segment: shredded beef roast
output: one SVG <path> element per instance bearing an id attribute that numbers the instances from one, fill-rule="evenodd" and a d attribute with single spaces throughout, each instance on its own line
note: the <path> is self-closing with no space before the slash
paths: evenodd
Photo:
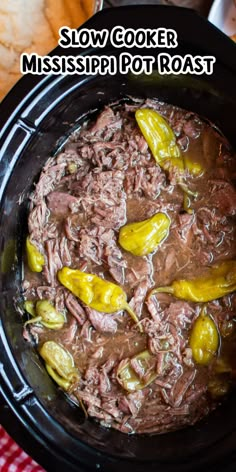
<path id="1" fill-rule="evenodd" d="M 200 366 L 194 362 L 189 342 L 192 327 L 202 308 L 201 303 L 190 303 L 177 300 L 171 295 L 162 293 L 148 297 L 151 287 L 169 285 L 173 280 L 201 275 L 205 267 L 221 260 L 234 259 L 236 254 L 235 233 L 236 193 L 231 177 L 235 175 L 233 153 L 226 141 L 213 126 L 193 113 L 153 100 L 135 100 L 105 108 L 93 123 L 88 123 L 72 134 L 63 151 L 47 161 L 31 196 L 28 223 L 29 239 L 44 256 L 45 264 L 41 274 L 33 273 L 25 265 L 24 294 L 27 301 L 50 300 L 58 310 L 64 314 L 66 321 L 61 329 L 51 330 L 38 322 L 24 327 L 24 339 L 29 342 L 36 341 L 39 347 L 47 340 L 55 340 L 70 352 L 79 371 L 81 380 L 70 392 L 73 398 L 83 402 L 88 414 L 104 426 L 115 428 L 125 433 L 156 433 L 165 432 L 193 424 L 215 408 L 219 400 L 210 397 L 208 384 L 215 375 L 216 358 L 207 366 Z M 191 199 L 191 213 L 184 210 L 184 194 L 179 185 L 179 176 L 176 168 L 167 173 L 155 161 L 136 123 L 134 113 L 140 106 L 156 110 L 166 118 L 175 133 L 178 145 L 185 155 L 202 163 L 206 172 L 196 177 L 186 174 L 189 190 L 197 196 Z M 65 266 L 95 274 L 121 286 L 124 290 L 142 328 L 142 333 L 124 309 L 111 314 L 99 312 L 85 305 L 58 282 L 57 271 Z M 169 234 L 154 253 L 141 257 L 125 251 L 118 244 L 119 229 L 128 222 L 138 222 L 150 217 L 159 211 L 167 213 L 171 221 Z M 235 340 L 234 328 L 235 296 L 231 295 L 209 303 L 207 307 L 221 335 L 221 355 L 229 361 L 231 354 L 231 339 Z M 156 374 L 152 382 L 140 390 L 127 392 L 122 386 L 118 373 L 129 362 L 136 376 L 145 383 L 148 373 L 143 370 L 135 356 L 146 349 L 150 352 L 149 371 Z M 231 382 L 227 376 L 235 370 L 224 375 L 224 381 Z"/>

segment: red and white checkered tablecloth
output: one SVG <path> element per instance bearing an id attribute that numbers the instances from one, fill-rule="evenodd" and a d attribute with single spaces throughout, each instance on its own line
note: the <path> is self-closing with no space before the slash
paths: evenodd
<path id="1" fill-rule="evenodd" d="M 24 452 L 6 432 L 0 425 L 0 472 L 45 472 L 45 470 L 40 466 L 29 456 Z"/>

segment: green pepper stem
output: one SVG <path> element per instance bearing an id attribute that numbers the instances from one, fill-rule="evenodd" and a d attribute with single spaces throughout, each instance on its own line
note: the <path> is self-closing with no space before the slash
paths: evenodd
<path id="1" fill-rule="evenodd" d="M 191 205 L 191 201 L 190 200 L 189 195 L 187 195 L 184 191 L 184 201 L 183 205 L 184 211 L 185 211 L 189 214 L 193 214 L 193 210 L 190 205 Z"/>
<path id="2" fill-rule="evenodd" d="M 35 317 L 25 322 L 24 326 L 25 326 L 32 323 L 40 322 L 42 319 L 42 317 L 40 316 L 36 316 L 38 317 Z"/>
<path id="3" fill-rule="evenodd" d="M 191 191 L 184 182 L 180 180 L 178 183 L 179 187 L 181 188 L 183 192 L 189 196 L 191 196 L 195 198 L 197 198 L 198 194 L 198 192 Z"/>
<path id="4" fill-rule="evenodd" d="M 158 293 L 167 293 L 175 295 L 174 294 L 174 288 L 170 286 L 168 288 L 168 286 L 166 287 L 159 287 L 154 289 L 150 292 L 149 297 L 150 297 L 155 294 Z"/>
<path id="5" fill-rule="evenodd" d="M 202 308 L 199 316 L 207 316 L 207 307 L 205 304 Z"/>
<path id="6" fill-rule="evenodd" d="M 131 308 L 127 302 L 124 307 L 125 310 L 129 313 L 131 317 L 139 328 L 140 332 L 143 332 L 143 329 L 140 323 L 140 321 L 137 316 Z"/>

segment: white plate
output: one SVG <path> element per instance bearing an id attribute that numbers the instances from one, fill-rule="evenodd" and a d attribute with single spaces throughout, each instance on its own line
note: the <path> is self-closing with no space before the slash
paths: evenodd
<path id="1" fill-rule="evenodd" d="M 208 20 L 216 26 L 226 34 L 230 36 L 236 34 L 236 5 L 234 0 L 215 0 L 211 8 L 208 18 Z"/>

